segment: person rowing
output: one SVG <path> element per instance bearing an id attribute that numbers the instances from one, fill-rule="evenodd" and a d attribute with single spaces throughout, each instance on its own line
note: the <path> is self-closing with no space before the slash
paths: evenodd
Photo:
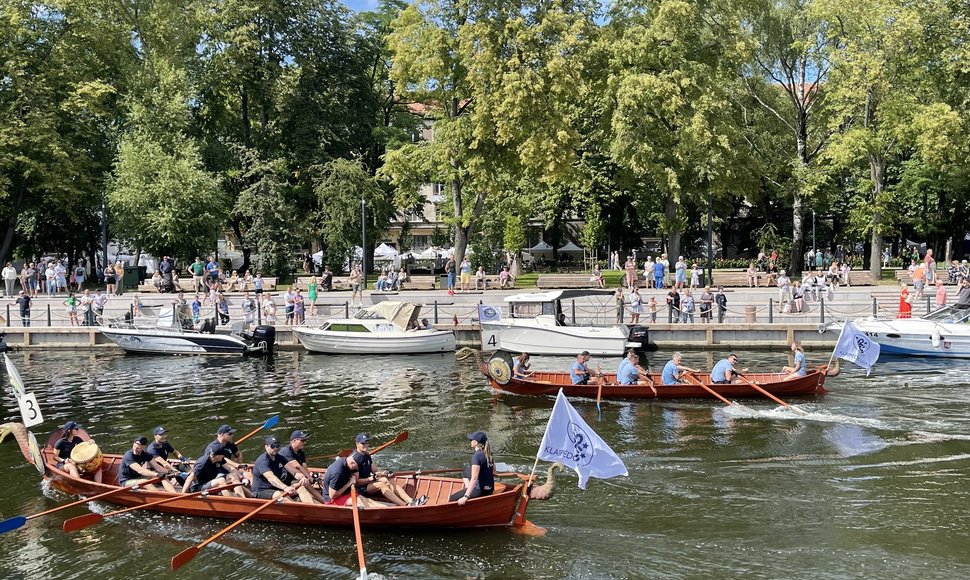
<path id="1" fill-rule="evenodd" d="M 154 440 L 146 447 L 146 452 L 151 458 L 151 467 L 160 473 L 182 477 L 184 473 L 175 468 L 168 458 L 173 454 L 179 463 L 184 462 L 184 458 L 180 452 L 175 449 L 168 441 L 167 430 L 162 426 L 157 426 L 153 431 L 153 436 Z"/>
<path id="2" fill-rule="evenodd" d="M 210 445 L 206 449 L 204 454 L 196 460 L 191 471 L 185 481 L 182 488 L 182 493 L 192 493 L 202 491 L 227 484 L 226 471 L 222 468 L 226 456 L 232 453 L 231 450 L 221 447 L 216 448 Z M 233 492 L 227 489 L 220 492 L 225 496 L 232 496 Z"/>
<path id="3" fill-rule="evenodd" d="M 591 354 L 587 351 L 584 351 L 577 356 L 577 360 L 572 365 L 570 369 L 570 374 L 572 385 L 585 385 L 590 384 L 590 380 L 594 373 L 590 371 L 587 365 Z"/>
<path id="4" fill-rule="evenodd" d="M 300 430 L 295 430 L 290 436 L 289 445 L 282 447 L 277 454 L 284 460 L 287 473 L 284 481 L 288 483 L 296 483 L 300 484 L 297 490 L 301 500 L 305 503 L 326 503 L 322 493 L 313 485 L 314 478 L 308 467 L 304 450 L 308 434 Z"/>
<path id="5" fill-rule="evenodd" d="M 656 396 L 657 392 L 652 382 L 646 369 L 640 366 L 639 361 L 639 356 L 632 349 L 623 360 L 618 368 L 617 375 L 617 383 L 621 385 L 648 385 Z"/>
<path id="6" fill-rule="evenodd" d="M 455 501 L 460 505 L 465 505 L 468 499 L 491 495 L 494 490 L 495 463 L 486 434 L 480 430 L 468 435 L 471 447 L 474 452 L 467 477 L 463 477 L 464 489 L 458 491 L 450 496 L 449 501 Z"/>
<path id="7" fill-rule="evenodd" d="M 747 372 L 746 368 L 739 371 L 735 368 L 738 360 L 736 353 L 731 353 L 726 358 L 722 359 L 715 364 L 710 374 L 711 380 L 713 384 L 732 384 L 738 382 L 739 377 L 741 372 Z"/>
<path id="8" fill-rule="evenodd" d="M 376 472 L 369 450 L 369 436 L 365 433 L 359 433 L 355 439 L 356 453 L 360 455 L 358 463 L 357 493 L 365 497 L 373 497 L 379 494 L 395 505 L 402 506 L 413 506 L 424 505 L 428 500 L 428 496 L 424 495 L 414 499 L 401 487 L 389 480 L 388 471 Z"/>
<path id="9" fill-rule="evenodd" d="M 242 454 L 238 447 L 233 441 L 233 435 L 236 431 L 230 425 L 224 424 L 217 429 L 216 439 L 207 446 L 207 452 L 220 449 L 225 450 L 224 459 L 219 468 L 228 483 L 242 483 L 245 478 L 242 468 Z M 235 493 L 241 497 L 250 497 L 251 495 L 247 487 L 243 485 L 235 488 Z"/>
<path id="10" fill-rule="evenodd" d="M 59 460 L 55 466 L 59 469 L 63 469 L 76 478 L 81 478 L 80 470 L 71 458 L 71 454 L 74 448 L 82 442 L 78 433 L 80 429 L 80 425 L 72 420 L 65 423 L 63 427 L 63 436 L 56 441 L 54 445 Z M 94 474 L 94 481 L 100 483 L 102 480 L 102 474 L 99 468 Z"/>
<path id="11" fill-rule="evenodd" d="M 680 352 L 675 352 L 672 356 L 671 360 L 666 363 L 662 372 L 662 385 L 675 385 L 682 384 L 683 372 L 695 373 L 700 371 L 682 364 L 682 356 Z"/>
<path id="12" fill-rule="evenodd" d="M 339 457 L 327 468 L 323 481 L 324 498 L 327 505 L 336 505 L 340 506 L 351 505 L 351 497 L 350 490 L 352 485 L 356 485 L 358 478 L 359 466 L 358 461 L 362 460 L 362 455 L 356 451 L 346 458 Z M 375 506 L 374 501 L 358 496 L 358 507 L 365 508 Z"/>
<path id="13" fill-rule="evenodd" d="M 805 361 L 805 356 L 800 344 L 798 341 L 793 341 L 790 346 L 791 350 L 794 354 L 794 359 L 793 366 L 784 366 L 782 372 L 789 374 L 782 380 L 789 380 L 806 376 L 807 374 L 807 369 Z"/>
<path id="14" fill-rule="evenodd" d="M 522 352 L 515 360 L 513 377 L 519 379 L 525 379 L 531 377 L 535 371 L 531 371 L 529 361 L 531 356 L 526 352 Z"/>
<path id="15" fill-rule="evenodd" d="M 279 454 L 280 444 L 276 436 L 267 436 L 264 441 L 264 453 L 257 458 L 253 465 L 253 474 L 252 489 L 254 497 L 261 499 L 276 499 L 281 498 L 285 501 L 295 501 L 299 500 L 298 489 L 302 487 L 302 483 L 298 482 L 291 485 L 283 479 L 287 479 L 286 460 Z"/>
<path id="16" fill-rule="evenodd" d="M 144 485 L 150 480 L 157 477 L 162 477 L 161 484 L 165 491 L 173 493 L 177 491 L 167 476 L 167 471 L 156 472 L 152 467 L 152 459 L 145 450 L 149 443 L 147 437 L 140 436 L 135 438 L 130 449 L 123 455 L 119 469 L 118 481 L 120 485 L 126 487 L 143 486 L 147 489 L 157 490 L 156 485 Z"/>

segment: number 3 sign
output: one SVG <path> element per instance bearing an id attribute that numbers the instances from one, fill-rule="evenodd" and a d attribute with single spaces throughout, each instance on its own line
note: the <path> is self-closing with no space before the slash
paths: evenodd
<path id="1" fill-rule="evenodd" d="M 20 397 L 18 401 L 22 418 L 23 416 L 24 424 L 27 428 L 40 424 L 44 421 L 36 398 L 33 393 L 26 393 L 24 396 Z"/>

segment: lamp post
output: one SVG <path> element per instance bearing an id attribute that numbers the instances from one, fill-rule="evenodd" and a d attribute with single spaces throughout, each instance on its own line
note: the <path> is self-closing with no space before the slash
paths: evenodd
<path id="1" fill-rule="evenodd" d="M 813 254 L 816 253 L 816 213 L 814 209 L 812 211 L 813 220 L 812 224 L 813 242 Z"/>
<path id="2" fill-rule="evenodd" d="M 362 247 L 361 265 L 363 280 L 363 284 L 361 294 L 361 299 L 362 301 L 363 290 L 366 290 L 367 282 L 366 257 L 366 211 L 365 200 L 362 196 L 361 201 L 361 216 L 362 238 L 362 242 L 361 249 Z"/>
<path id="3" fill-rule="evenodd" d="M 707 227 L 708 231 L 707 242 L 707 278 L 705 286 L 713 286 L 713 226 L 712 222 L 713 214 L 713 193 L 709 190 L 708 198 Z"/>

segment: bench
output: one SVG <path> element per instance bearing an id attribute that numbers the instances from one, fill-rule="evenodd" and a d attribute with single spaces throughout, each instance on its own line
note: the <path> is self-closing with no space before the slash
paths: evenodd
<path id="1" fill-rule="evenodd" d="M 350 290 L 349 277 L 340 277 L 332 276 L 331 281 L 331 291 L 344 290 Z M 312 276 L 302 276 L 296 278 L 293 285 L 294 288 L 298 288 L 306 291 Z M 321 284 L 322 277 L 316 276 L 318 285 L 317 290 L 318 294 L 327 292 Z"/>
<path id="2" fill-rule="evenodd" d="M 909 284 L 913 283 L 912 273 L 907 269 L 899 269 L 894 271 L 895 279 L 898 281 L 905 281 Z M 946 269 L 936 269 L 936 275 L 937 279 L 943 279 L 945 282 L 949 279 L 948 274 Z M 850 282 L 854 282 L 851 276 L 855 273 L 850 273 Z"/>
<path id="3" fill-rule="evenodd" d="M 549 289 L 574 288 L 592 288 L 597 286 L 591 280 L 591 274 L 544 274 L 537 277 L 536 285 L 538 288 Z"/>
<path id="4" fill-rule="evenodd" d="M 412 276 L 404 283 L 403 290 L 433 290 L 436 286 L 437 276 Z"/>

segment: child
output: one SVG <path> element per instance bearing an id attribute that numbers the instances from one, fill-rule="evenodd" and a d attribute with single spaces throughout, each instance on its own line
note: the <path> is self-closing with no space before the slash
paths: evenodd
<path id="1" fill-rule="evenodd" d="M 696 262 L 692 266 L 690 288 L 692 291 L 700 286 L 700 278 L 702 271 Z"/>
<path id="2" fill-rule="evenodd" d="M 657 311 L 658 307 L 657 302 L 655 296 L 651 296 L 648 304 L 650 313 L 650 319 L 651 323 L 656 323 L 657 317 Z"/>

